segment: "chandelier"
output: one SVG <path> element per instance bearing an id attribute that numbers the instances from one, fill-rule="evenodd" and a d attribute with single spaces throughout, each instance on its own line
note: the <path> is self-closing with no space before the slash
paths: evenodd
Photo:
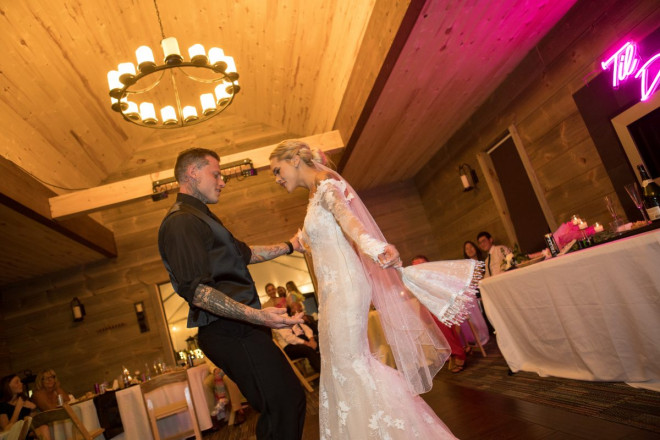
<path id="1" fill-rule="evenodd" d="M 163 64 L 156 64 L 152 50 L 147 46 L 140 46 L 136 51 L 137 67 L 131 62 L 120 63 L 118 69 L 109 71 L 107 76 L 112 109 L 120 114 L 127 121 L 140 126 L 152 128 L 179 128 L 193 125 L 206 121 L 222 112 L 229 106 L 240 89 L 235 63 L 232 57 L 225 55 L 222 49 L 213 46 L 207 53 L 201 44 L 195 44 L 188 49 L 190 60 L 184 60 L 175 37 L 165 37 L 156 0 L 154 2 L 162 38 L 161 45 L 164 55 Z M 160 103 L 160 120 L 156 113 L 154 102 Z M 167 73 L 170 79 L 163 81 Z"/>

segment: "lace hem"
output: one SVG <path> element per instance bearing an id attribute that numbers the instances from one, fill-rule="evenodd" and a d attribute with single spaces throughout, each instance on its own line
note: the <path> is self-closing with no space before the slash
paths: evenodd
<path id="1" fill-rule="evenodd" d="M 447 309 L 443 315 L 437 318 L 444 324 L 450 326 L 456 324 L 460 324 L 468 318 L 470 314 L 470 306 L 473 300 L 475 300 L 479 281 L 482 279 L 485 272 L 485 263 L 481 261 L 477 261 L 473 270 L 472 277 L 469 284 L 463 293 L 456 296 L 453 303 Z"/>

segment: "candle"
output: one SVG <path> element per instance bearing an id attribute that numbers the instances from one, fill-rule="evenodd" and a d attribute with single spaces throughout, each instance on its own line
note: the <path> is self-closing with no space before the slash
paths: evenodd
<path id="1" fill-rule="evenodd" d="M 602 232 L 604 229 L 604 227 L 597 222 L 594 225 L 594 232 L 597 233 Z"/>
<path id="2" fill-rule="evenodd" d="M 582 221 L 577 215 L 573 215 L 571 221 L 573 225 L 577 225 Z"/>
<path id="3" fill-rule="evenodd" d="M 579 229 L 582 230 L 586 229 L 588 226 L 589 225 L 585 222 L 581 220 L 580 221 L 578 225 Z"/>

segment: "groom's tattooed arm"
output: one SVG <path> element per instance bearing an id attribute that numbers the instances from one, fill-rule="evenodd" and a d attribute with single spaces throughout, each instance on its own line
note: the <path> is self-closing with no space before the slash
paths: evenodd
<path id="1" fill-rule="evenodd" d="M 201 284 L 196 288 L 192 303 L 197 307 L 219 316 L 247 322 L 272 328 L 285 328 L 302 322 L 302 319 L 286 316 L 286 309 L 279 309 L 269 308 L 261 310 L 250 307 L 236 301 L 220 291 L 209 286 Z"/>
<path id="2" fill-rule="evenodd" d="M 280 256 L 288 253 L 289 249 L 288 245 L 285 243 L 278 244 L 269 246 L 250 246 L 252 253 L 250 264 L 257 263 L 270 260 Z"/>

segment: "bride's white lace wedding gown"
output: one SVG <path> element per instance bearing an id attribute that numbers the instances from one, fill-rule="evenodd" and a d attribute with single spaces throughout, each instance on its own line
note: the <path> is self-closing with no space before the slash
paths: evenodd
<path id="1" fill-rule="evenodd" d="M 371 299 L 370 286 L 352 242 L 363 252 L 373 258 L 383 251 L 385 244 L 367 234 L 359 221 L 349 209 L 344 180 L 327 179 L 322 181 L 310 199 L 301 238 L 305 246 L 311 250 L 319 292 L 319 337 L 322 366 L 320 385 L 320 436 L 321 440 L 342 439 L 406 439 L 434 439 L 455 438 L 446 426 L 420 397 L 412 393 L 399 372 L 382 364 L 370 352 L 367 334 L 368 315 Z"/>

